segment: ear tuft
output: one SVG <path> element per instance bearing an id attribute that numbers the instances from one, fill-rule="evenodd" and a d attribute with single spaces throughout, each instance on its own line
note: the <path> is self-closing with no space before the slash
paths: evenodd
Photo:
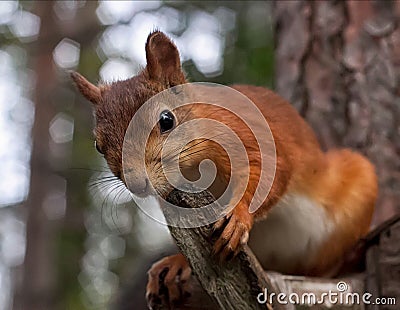
<path id="1" fill-rule="evenodd" d="M 184 77 L 182 72 L 178 49 L 172 41 L 163 33 L 159 31 L 153 31 L 148 37 L 146 45 L 146 49 L 147 71 L 150 77 L 150 78 L 167 82 L 171 86 L 183 83 L 184 81 Z"/>
<path id="2" fill-rule="evenodd" d="M 98 104 L 101 100 L 102 96 L 101 93 L 101 89 L 97 86 L 91 83 L 84 77 L 80 74 L 76 72 L 71 72 L 70 75 L 73 80 L 75 83 L 78 89 L 83 96 L 94 104 Z"/>

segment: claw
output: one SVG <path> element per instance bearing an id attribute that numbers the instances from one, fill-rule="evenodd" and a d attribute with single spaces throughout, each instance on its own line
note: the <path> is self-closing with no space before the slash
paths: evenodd
<path id="1" fill-rule="evenodd" d="M 211 237 L 215 237 L 216 234 L 220 231 L 225 228 L 229 221 L 232 215 L 232 213 L 229 213 L 229 214 L 225 216 L 220 219 L 215 223 L 214 223 L 213 227 L 211 231 Z"/>
<path id="2" fill-rule="evenodd" d="M 232 260 L 241 250 L 241 246 L 247 243 L 249 238 L 249 231 L 252 225 L 253 221 L 252 215 L 248 213 L 247 209 L 240 208 L 236 207 L 232 212 L 225 217 L 221 219 L 214 224 L 213 231 L 211 236 L 214 237 L 218 234 L 219 235 L 214 245 L 212 252 L 213 257 L 219 255 L 219 260 L 220 262 Z"/>
<path id="3" fill-rule="evenodd" d="M 185 284 L 191 276 L 191 270 L 186 260 L 182 254 L 170 256 L 159 261 L 152 266 L 148 273 L 149 277 L 148 283 L 146 289 L 146 298 L 150 309 L 160 305 L 172 308 L 181 302 L 188 295 L 187 288 Z"/>

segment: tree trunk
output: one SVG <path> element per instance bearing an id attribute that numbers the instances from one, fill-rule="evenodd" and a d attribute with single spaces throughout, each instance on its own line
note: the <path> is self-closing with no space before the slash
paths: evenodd
<path id="1" fill-rule="evenodd" d="M 27 219 L 27 249 L 21 278 L 14 297 L 14 309 L 29 310 L 54 309 L 55 300 L 54 295 L 56 287 L 56 273 L 54 261 L 55 257 L 54 222 L 47 220 L 43 207 L 46 197 L 56 189 L 55 175 L 52 168 L 52 159 L 50 145 L 49 125 L 56 113 L 51 98 L 57 82 L 52 60 L 52 50 L 57 42 L 42 42 L 41 37 L 48 37 L 48 33 L 54 30 L 56 26 L 53 16 L 53 7 L 45 2 L 38 2 L 35 6 L 35 12 L 41 19 L 41 28 L 38 40 L 44 44 L 37 44 L 37 55 L 31 62 L 37 75 L 36 91 L 34 96 L 35 106 L 35 119 L 32 131 L 32 138 L 33 142 L 31 160 L 31 174 L 29 195 L 26 203 Z"/>
<path id="2" fill-rule="evenodd" d="M 400 28 L 398 23 L 400 14 L 400 2 L 385 1 L 276 1 L 274 7 L 276 35 L 276 90 L 293 104 L 314 128 L 324 149 L 335 147 L 348 147 L 356 149 L 365 155 L 375 164 L 379 179 L 379 197 L 373 223 L 377 224 L 400 211 L 398 202 L 400 198 L 400 126 L 400 85 Z"/>

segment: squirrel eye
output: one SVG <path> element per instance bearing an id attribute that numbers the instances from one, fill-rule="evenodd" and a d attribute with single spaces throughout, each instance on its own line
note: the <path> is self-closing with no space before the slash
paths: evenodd
<path id="1" fill-rule="evenodd" d="M 103 152 L 99 146 L 96 140 L 95 139 L 94 143 L 96 150 L 101 154 L 105 154 Z"/>
<path id="2" fill-rule="evenodd" d="M 175 120 L 174 116 L 170 111 L 166 110 L 162 112 L 161 112 L 159 121 L 160 129 L 161 133 L 165 133 L 169 131 L 173 128 L 175 124 Z"/>

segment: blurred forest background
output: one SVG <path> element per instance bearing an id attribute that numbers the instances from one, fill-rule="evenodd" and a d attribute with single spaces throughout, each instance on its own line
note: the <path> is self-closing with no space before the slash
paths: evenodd
<path id="1" fill-rule="evenodd" d="M 166 228 L 149 219 L 133 206 L 125 192 L 106 179 L 109 173 L 105 162 L 93 147 L 93 120 L 91 106 L 74 89 L 67 71 L 76 70 L 93 82 L 124 79 L 134 75 L 145 65 L 144 43 L 149 32 L 157 28 L 165 32 L 174 39 L 180 51 L 184 69 L 191 81 L 210 81 L 224 84 L 245 83 L 271 87 L 290 100 L 315 129 L 324 148 L 340 145 L 353 147 L 367 155 L 377 166 L 381 189 L 374 225 L 399 211 L 400 185 L 400 132 L 399 73 L 400 59 L 399 2 L 375 1 L 373 6 L 364 1 L 345 2 L 279 1 L 275 3 L 256 1 L 192 1 L 0 1 L 0 159 L 2 166 L 0 173 L 0 309 L 106 309 L 123 295 L 135 305 L 132 309 L 143 309 L 137 298 L 143 298 L 147 267 L 157 258 L 174 250 Z M 131 291 L 137 281 L 142 281 L 142 286 Z"/>
<path id="2" fill-rule="evenodd" d="M 157 28 L 172 36 L 180 51 L 185 70 L 192 81 L 211 81 L 227 84 L 238 82 L 272 86 L 273 49 L 270 4 L 261 2 L 221 2 L 101 1 L 0 1 L 0 159 L 3 165 L 0 174 L 0 309 L 51 309 L 103 309 L 112 301 L 120 286 L 139 277 L 145 279 L 147 265 L 155 260 L 154 255 L 167 254 L 172 243 L 166 229 L 137 211 L 124 193 L 110 184 L 98 180 L 109 175 L 104 159 L 94 150 L 92 137 L 93 119 L 90 104 L 76 92 L 69 77 L 68 70 L 77 70 L 93 82 L 124 79 L 136 74 L 145 64 L 144 46 L 148 33 Z"/>

